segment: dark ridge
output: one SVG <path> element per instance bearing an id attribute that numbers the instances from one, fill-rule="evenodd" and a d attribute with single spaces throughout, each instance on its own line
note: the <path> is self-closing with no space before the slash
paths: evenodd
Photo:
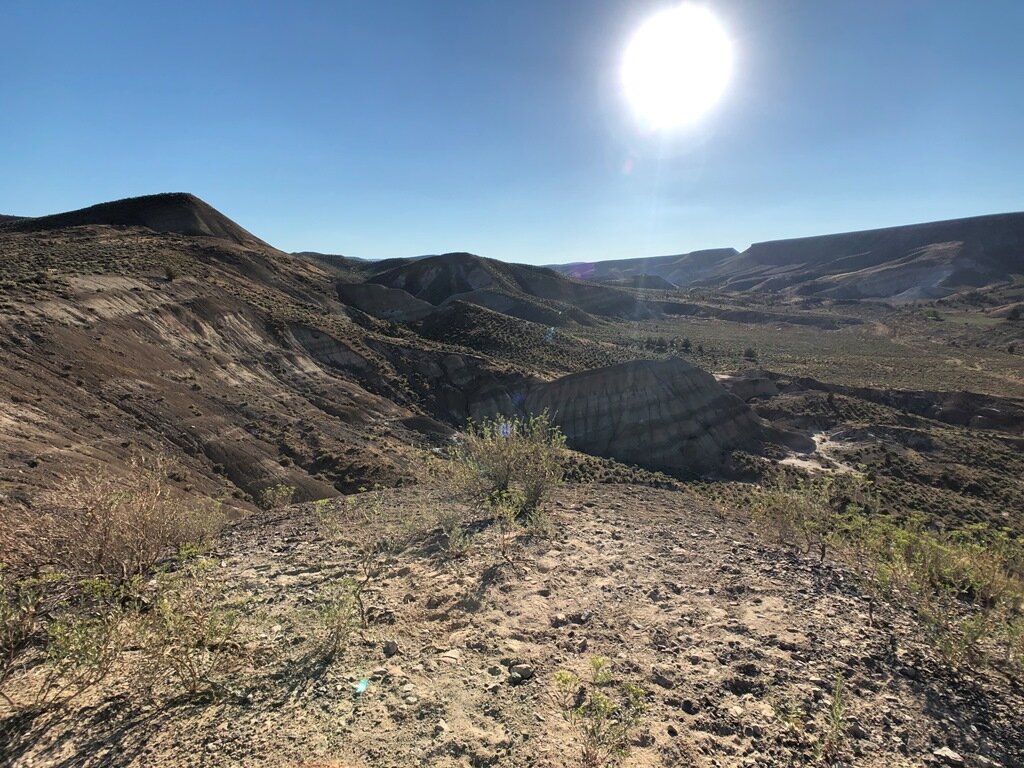
<path id="1" fill-rule="evenodd" d="M 1024 272 L 1024 213 L 1006 213 L 843 233 L 760 242 L 740 253 L 730 249 L 709 250 L 675 256 L 555 265 L 560 273 L 594 281 L 632 280 L 642 276 L 658 277 L 683 288 L 707 288 L 733 291 L 779 292 L 839 300 L 878 299 L 905 301 L 940 298 L 969 289 L 1005 283 Z"/>
<path id="2" fill-rule="evenodd" d="M 980 216 L 824 235 L 761 242 L 751 245 L 741 256 L 748 260 L 765 264 L 785 264 L 809 261 L 823 263 L 859 254 L 872 253 L 876 264 L 891 258 L 895 258 L 915 249 L 938 243 L 959 242 L 983 248 L 987 258 L 1009 267 L 1024 268 L 1024 212 Z"/>
<path id="3" fill-rule="evenodd" d="M 639 301 L 632 294 L 616 288 L 570 279 L 547 267 L 508 263 L 460 252 L 412 260 L 380 262 L 374 266 L 381 271 L 371 274 L 368 281 L 404 291 L 437 307 L 457 298 L 523 319 L 559 327 L 570 321 L 592 324 L 594 315 L 609 317 L 651 317 L 660 314 L 657 308 Z"/>
<path id="4" fill-rule="evenodd" d="M 73 211 L 32 218 L 28 217 L 0 223 L 0 230 L 28 232 L 83 226 L 140 226 L 156 231 L 192 236 L 214 237 L 241 245 L 267 245 L 255 236 L 199 198 L 189 193 L 163 193 L 108 202 Z"/>

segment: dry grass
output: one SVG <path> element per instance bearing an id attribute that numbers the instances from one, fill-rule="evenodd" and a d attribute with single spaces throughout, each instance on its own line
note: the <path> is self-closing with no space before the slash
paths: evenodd
<path id="1" fill-rule="evenodd" d="M 0 509 L 0 561 L 19 577 L 48 572 L 59 572 L 75 579 L 99 575 L 120 583 L 145 572 L 163 558 L 178 552 L 183 546 L 195 547 L 207 543 L 223 524 L 224 516 L 218 503 L 191 498 L 172 487 L 168 476 L 174 469 L 174 463 L 161 456 L 149 458 L 137 457 L 131 461 L 131 472 L 124 477 L 102 467 L 91 474 L 69 477 L 57 488 L 43 494 L 32 508 L 9 506 Z"/>

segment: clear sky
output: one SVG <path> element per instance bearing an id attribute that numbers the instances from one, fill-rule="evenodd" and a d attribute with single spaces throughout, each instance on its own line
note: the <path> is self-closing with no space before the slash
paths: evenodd
<path id="1" fill-rule="evenodd" d="M 688 129 L 655 134 L 638 124 L 621 92 L 619 69 L 629 34 L 654 11 L 670 4 L 659 0 L 380 0 L 301 2 L 0 0 L 0 213 L 40 215 L 122 197 L 164 191 L 192 191 L 267 241 L 285 250 L 312 250 L 375 258 L 464 250 L 507 260 L 540 263 L 658 255 L 779 238 L 1024 209 L 1024 2 L 1020 0 L 715 0 L 708 3 L 735 43 L 733 81 L 719 105 Z"/>

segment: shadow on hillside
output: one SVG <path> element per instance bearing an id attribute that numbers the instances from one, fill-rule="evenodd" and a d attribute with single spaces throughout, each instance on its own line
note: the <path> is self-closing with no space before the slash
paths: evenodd
<path id="1" fill-rule="evenodd" d="M 17 765 L 29 751 L 33 752 L 33 764 L 43 764 L 57 768 L 78 768 L 89 765 L 121 766 L 131 764 L 144 754 L 152 736 L 164 730 L 169 723 L 181 717 L 184 710 L 205 707 L 203 702 L 174 700 L 141 708 L 125 694 L 104 701 L 98 705 L 79 709 L 56 708 L 45 711 L 15 715 L 0 723 L 0 739 L 5 745 L 5 765 Z M 42 745 L 38 744 L 40 732 L 52 735 L 53 739 Z M 74 720 L 73 727 L 66 724 Z"/>

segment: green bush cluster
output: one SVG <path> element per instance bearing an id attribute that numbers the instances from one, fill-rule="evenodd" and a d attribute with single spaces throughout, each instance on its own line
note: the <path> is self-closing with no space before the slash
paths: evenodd
<path id="1" fill-rule="evenodd" d="M 239 607 L 229 607 L 213 561 L 200 559 L 184 564 L 177 571 L 160 573 L 145 587 L 140 578 L 118 583 L 100 575 L 71 583 L 67 577 L 55 573 L 44 579 L 11 580 L 0 577 L 0 699 L 13 710 L 38 710 L 54 704 L 65 704 L 107 679 L 130 646 L 136 663 L 121 667 L 121 674 L 149 690 L 162 682 L 189 695 L 216 692 L 247 658 L 238 639 L 243 613 Z M 70 596 L 66 602 L 53 599 L 54 594 Z M 20 677 L 16 693 L 9 684 Z"/>
<path id="2" fill-rule="evenodd" d="M 452 479 L 454 487 L 472 500 L 481 503 L 514 503 L 520 516 L 533 513 L 563 480 L 562 458 L 565 445 L 565 438 L 545 412 L 531 417 L 500 417 L 469 424 L 452 449 L 453 468 Z"/>

